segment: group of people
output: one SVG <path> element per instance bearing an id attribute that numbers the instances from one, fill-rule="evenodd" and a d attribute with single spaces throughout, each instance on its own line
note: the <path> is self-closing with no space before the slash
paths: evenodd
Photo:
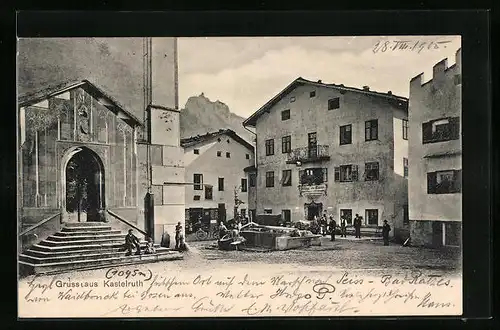
<path id="1" fill-rule="evenodd" d="M 327 219 L 328 217 L 326 211 L 319 220 L 315 219 L 320 225 L 320 233 L 323 235 L 327 235 L 329 231 L 331 237 L 331 241 L 335 240 L 336 231 L 337 227 L 337 223 L 332 215 L 329 216 L 329 223 Z M 357 213 L 353 221 L 353 225 L 355 232 L 355 238 L 361 238 L 362 215 L 361 217 Z M 387 220 L 384 220 L 384 223 L 382 227 L 382 235 L 385 246 L 389 245 L 389 232 L 392 230 Z M 340 221 L 340 237 L 347 237 L 346 230 L 347 224 L 347 220 L 345 216 L 341 216 Z"/>
<path id="2" fill-rule="evenodd" d="M 139 238 L 133 234 L 133 230 L 129 228 L 128 233 L 125 237 L 125 242 L 123 247 L 126 252 L 127 250 L 126 256 L 132 255 L 133 250 L 136 249 L 135 255 L 142 255 L 141 247 Z M 186 248 L 184 240 L 183 228 L 180 221 L 178 222 L 175 228 L 175 250 L 185 250 Z M 149 235 L 146 238 L 146 244 L 144 250 L 144 254 L 155 254 L 156 250 L 153 239 Z M 165 236 L 162 239 L 162 246 L 170 246 L 170 241 L 168 238 L 165 242 Z M 166 232 L 164 235 L 168 235 Z"/>
<path id="3" fill-rule="evenodd" d="M 135 255 L 140 255 L 142 254 L 141 249 L 140 242 L 137 236 L 134 235 L 132 229 L 129 229 L 128 233 L 125 237 L 125 241 L 124 248 L 127 251 L 126 256 L 128 256 L 132 255 L 133 250 L 135 247 L 136 251 Z M 144 254 L 155 254 L 156 250 L 154 246 L 154 243 L 152 238 L 148 236 L 147 238 L 146 236 L 146 245 L 144 250 Z"/>

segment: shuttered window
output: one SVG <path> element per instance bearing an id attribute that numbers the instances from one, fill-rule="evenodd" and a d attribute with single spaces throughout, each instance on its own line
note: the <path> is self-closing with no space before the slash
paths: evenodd
<path id="1" fill-rule="evenodd" d="M 422 144 L 440 142 L 459 139 L 460 133 L 460 117 L 450 117 L 448 118 L 443 118 L 423 123 L 422 126 Z"/>
<path id="2" fill-rule="evenodd" d="M 443 194 L 460 193 L 462 188 L 462 170 L 448 170 L 446 171 L 440 171 L 427 173 L 427 190 L 428 194 Z"/>

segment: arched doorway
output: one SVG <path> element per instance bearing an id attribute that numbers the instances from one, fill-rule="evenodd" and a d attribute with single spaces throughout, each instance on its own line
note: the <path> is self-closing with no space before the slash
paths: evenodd
<path id="1" fill-rule="evenodd" d="M 81 222 L 104 221 L 105 200 L 104 197 L 104 168 L 100 158 L 95 152 L 85 147 L 77 147 L 67 154 L 67 160 L 63 165 L 63 210 L 66 222 Z"/>

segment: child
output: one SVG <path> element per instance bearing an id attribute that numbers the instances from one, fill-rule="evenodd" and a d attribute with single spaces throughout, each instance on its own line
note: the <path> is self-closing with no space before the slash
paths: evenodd
<path id="1" fill-rule="evenodd" d="M 151 237 L 148 237 L 147 239 L 145 251 L 145 254 L 152 254 L 156 253 L 156 252 L 153 241 Z"/>

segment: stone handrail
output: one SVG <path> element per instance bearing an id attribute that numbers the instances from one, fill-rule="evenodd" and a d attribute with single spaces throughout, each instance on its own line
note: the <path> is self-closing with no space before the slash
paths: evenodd
<path id="1" fill-rule="evenodd" d="M 122 217 L 115 213 L 109 210 L 107 210 L 107 213 L 121 222 L 127 225 L 128 226 L 133 228 L 145 236 L 149 236 L 148 233 L 139 228 Z"/>
<path id="2" fill-rule="evenodd" d="M 61 211 L 57 213 L 52 215 L 44 219 L 28 228 L 27 228 L 19 234 L 19 237 L 21 237 L 34 230 L 46 223 L 55 218 L 56 217 L 61 215 Z"/>

